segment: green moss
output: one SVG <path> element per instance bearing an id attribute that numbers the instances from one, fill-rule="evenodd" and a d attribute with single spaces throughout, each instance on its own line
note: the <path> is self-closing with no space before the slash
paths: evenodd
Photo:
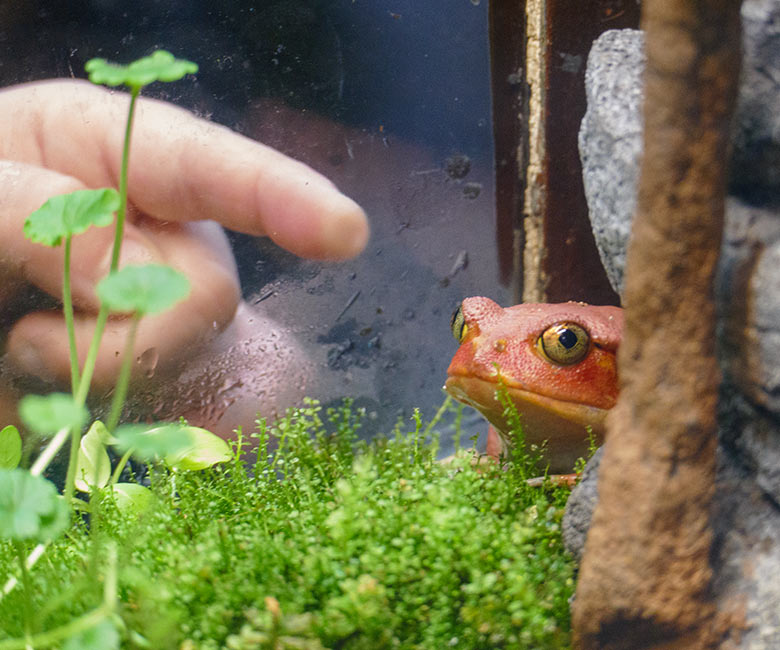
<path id="1" fill-rule="evenodd" d="M 573 591 L 573 563 L 561 548 L 560 521 L 566 490 L 528 488 L 523 473 L 487 464 L 475 468 L 470 453 L 462 452 L 448 465 L 435 462 L 436 441 L 418 419 L 412 431 L 368 444 L 355 442 L 360 415 L 348 406 L 324 414 L 314 402 L 269 427 L 261 423 L 253 441 L 260 445 L 256 460 L 245 459 L 246 439 L 238 441 L 232 462 L 201 472 L 175 472 L 160 466 L 149 471 L 156 504 L 140 517 L 120 514 L 106 495 L 91 532 L 97 542 L 96 551 L 83 524 L 47 551 L 47 559 L 30 572 L 40 630 L 60 625 L 98 605 L 101 599 L 102 551 L 112 539 L 119 546 L 118 577 L 120 630 L 123 648 L 371 648 L 569 648 L 568 600 Z M 18 589 L 0 601 L 0 638 L 23 636 L 20 609 L 25 601 Z M 0 580 L 15 569 L 9 547 L 0 549 Z"/>

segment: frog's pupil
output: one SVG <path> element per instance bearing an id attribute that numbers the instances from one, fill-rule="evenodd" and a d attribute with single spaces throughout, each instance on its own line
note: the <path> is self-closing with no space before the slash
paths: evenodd
<path id="1" fill-rule="evenodd" d="M 572 349 L 576 345 L 577 341 L 577 335 L 570 329 L 565 329 L 559 333 L 559 342 L 568 350 Z"/>

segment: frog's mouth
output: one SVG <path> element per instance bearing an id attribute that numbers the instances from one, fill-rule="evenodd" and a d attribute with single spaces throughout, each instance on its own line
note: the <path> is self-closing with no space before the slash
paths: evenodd
<path id="1" fill-rule="evenodd" d="M 605 427 L 605 418 L 609 410 L 578 403 L 547 397 L 514 387 L 504 385 L 505 392 L 518 411 L 526 443 L 534 445 L 545 443 L 547 453 L 552 469 L 559 465 L 567 467 L 562 471 L 569 471 L 578 457 L 587 453 L 589 426 L 597 444 L 602 443 Z M 454 398 L 478 410 L 496 429 L 503 438 L 511 444 L 511 427 L 504 415 L 504 408 L 498 400 L 496 383 L 472 377 L 457 375 L 449 375 L 443 388 Z"/>

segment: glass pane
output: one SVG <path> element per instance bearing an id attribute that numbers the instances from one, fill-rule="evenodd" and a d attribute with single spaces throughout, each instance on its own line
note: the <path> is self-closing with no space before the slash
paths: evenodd
<path id="1" fill-rule="evenodd" d="M 366 210 L 373 228 L 370 243 L 360 258 L 344 263 L 322 263 L 299 259 L 261 238 L 230 234 L 248 307 L 244 320 L 216 347 L 196 358 L 171 381 L 146 387 L 141 399 L 158 415 L 186 416 L 223 429 L 251 420 L 255 409 L 286 408 L 307 394 L 327 402 L 348 394 L 367 408 L 377 423 L 369 428 L 385 430 L 417 405 L 429 416 L 441 401 L 446 368 L 456 347 L 448 328 L 450 315 L 464 296 L 485 294 L 506 305 L 509 293 L 497 284 L 489 81 L 487 3 L 476 0 L 326 0 L 282 0 L 219 2 L 87 1 L 68 3 L 45 1 L 6 3 L 0 27 L 0 77 L 4 85 L 56 76 L 83 76 L 83 63 L 94 55 L 127 62 L 160 46 L 201 65 L 196 79 L 150 87 L 144 94 L 173 102 L 302 160 L 326 175 Z"/>

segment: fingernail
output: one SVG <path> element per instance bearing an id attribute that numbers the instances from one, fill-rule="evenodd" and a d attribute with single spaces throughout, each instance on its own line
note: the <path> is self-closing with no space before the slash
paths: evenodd
<path id="1" fill-rule="evenodd" d="M 12 357 L 15 364 L 19 369 L 27 374 L 32 375 L 46 381 L 53 381 L 55 377 L 52 372 L 49 364 L 45 363 L 43 358 L 38 348 L 29 342 L 25 342 L 15 347 Z"/>
<path id="2" fill-rule="evenodd" d="M 369 230 L 366 217 L 361 208 L 348 198 L 349 205 L 343 206 L 341 210 L 333 211 L 323 225 L 323 238 L 330 252 L 328 256 L 334 259 L 344 259 L 356 256 L 365 248 L 369 234 Z"/>
<path id="3" fill-rule="evenodd" d="M 139 265 L 160 262 L 160 257 L 157 251 L 153 250 L 151 246 L 126 237 L 120 250 L 119 267 L 120 268 L 130 265 Z M 109 249 L 100 267 L 104 271 L 104 275 L 109 273 L 112 255 L 112 251 Z"/>
<path id="4" fill-rule="evenodd" d="M 121 267 L 129 265 L 146 264 L 160 261 L 160 257 L 157 250 L 153 248 L 151 244 L 147 245 L 132 239 L 126 239 L 123 243 L 121 248 L 119 266 Z"/>

